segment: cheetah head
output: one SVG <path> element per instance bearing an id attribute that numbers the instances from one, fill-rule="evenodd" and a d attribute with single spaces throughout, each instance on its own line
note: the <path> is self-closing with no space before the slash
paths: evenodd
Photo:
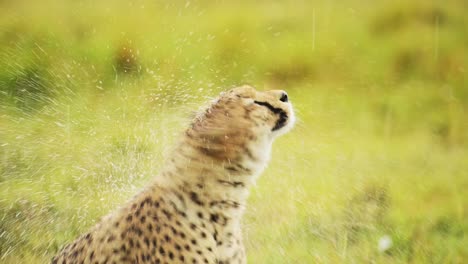
<path id="1" fill-rule="evenodd" d="M 250 126 L 252 127 L 262 134 L 274 137 L 285 133 L 291 129 L 295 121 L 294 113 L 290 102 L 287 93 L 281 90 L 274 90 L 261 92 L 248 85 L 243 86 L 232 89 L 225 94 L 221 96 L 220 101 L 230 102 L 231 100 L 237 103 L 237 108 L 243 108 L 251 118 L 251 122 Z M 237 109 L 233 108 L 234 112 Z"/>
<path id="2" fill-rule="evenodd" d="M 266 91 L 257 91 L 253 87 L 245 85 L 240 87 L 235 88 L 223 93 L 203 112 L 198 116 L 187 131 L 191 144 L 196 146 L 199 151 L 218 160 L 229 161 L 238 160 L 247 153 L 255 158 L 258 156 L 259 160 L 266 161 L 271 143 L 278 136 L 285 133 L 291 129 L 294 123 L 295 119 L 294 113 L 286 92 L 278 90 Z"/>

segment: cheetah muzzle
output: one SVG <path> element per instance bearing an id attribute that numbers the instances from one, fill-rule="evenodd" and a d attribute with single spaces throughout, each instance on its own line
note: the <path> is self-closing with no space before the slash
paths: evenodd
<path id="1" fill-rule="evenodd" d="M 178 144 L 158 175 L 144 189 L 121 208 L 106 216 L 88 232 L 66 246 L 53 258 L 52 263 L 210 263 L 214 264 L 239 263 L 246 263 L 246 256 L 242 240 L 241 222 L 250 188 L 267 165 L 270 158 L 271 146 L 275 138 L 291 129 L 295 120 L 293 109 L 286 92 L 277 90 L 260 92 L 249 86 L 241 86 L 223 93 L 195 118 L 180 139 Z"/>

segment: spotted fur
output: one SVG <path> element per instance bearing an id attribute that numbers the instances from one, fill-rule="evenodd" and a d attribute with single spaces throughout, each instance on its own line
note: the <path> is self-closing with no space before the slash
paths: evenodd
<path id="1" fill-rule="evenodd" d="M 294 114 L 285 92 L 281 91 L 258 92 L 250 86 L 242 86 L 221 94 L 205 111 L 200 113 L 185 132 L 184 136 L 163 170 L 148 187 L 138 194 L 126 205 L 106 217 L 91 230 L 63 248 L 51 263 L 241 263 L 246 263 L 246 257 L 241 234 L 241 219 L 245 206 L 249 188 L 267 164 L 272 143 L 275 137 L 288 131 L 294 123 Z"/>

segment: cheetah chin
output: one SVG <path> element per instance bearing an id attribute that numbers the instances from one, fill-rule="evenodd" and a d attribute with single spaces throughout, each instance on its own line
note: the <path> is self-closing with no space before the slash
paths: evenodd
<path id="1" fill-rule="evenodd" d="M 293 127 L 295 118 L 292 106 L 285 91 L 276 90 L 260 92 L 249 86 L 241 86 L 223 93 L 196 117 L 187 129 L 161 171 L 144 189 L 121 208 L 106 216 L 88 232 L 66 246 L 53 258 L 52 263 L 211 263 L 215 264 L 238 263 L 246 263 L 246 256 L 242 240 L 241 222 L 250 188 L 269 162 L 272 143 L 276 137 L 287 132 Z"/>

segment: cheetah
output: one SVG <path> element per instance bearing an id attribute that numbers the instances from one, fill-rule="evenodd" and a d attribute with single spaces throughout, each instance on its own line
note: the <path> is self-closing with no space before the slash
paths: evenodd
<path id="1" fill-rule="evenodd" d="M 143 190 L 135 196 L 123 207 L 105 217 L 91 230 L 66 246 L 52 259 L 52 263 L 242 263 L 246 263 L 246 255 L 242 240 L 241 221 L 250 187 L 269 162 L 272 143 L 275 138 L 291 129 L 296 119 L 287 95 L 284 91 L 276 90 L 261 92 L 250 86 L 244 85 L 223 93 L 205 110 L 199 113 L 192 122 L 159 175 Z"/>

